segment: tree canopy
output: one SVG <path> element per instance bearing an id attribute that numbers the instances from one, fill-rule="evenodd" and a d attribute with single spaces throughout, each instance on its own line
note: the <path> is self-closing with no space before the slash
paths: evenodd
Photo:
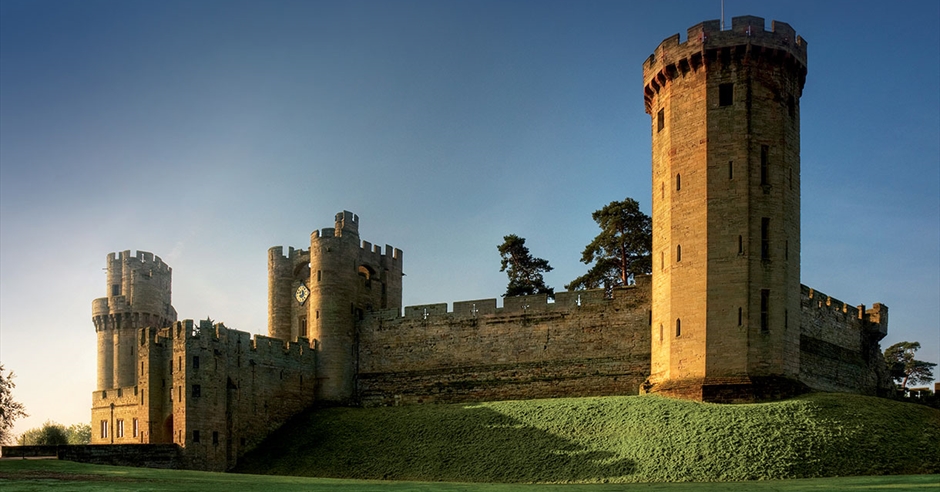
<path id="1" fill-rule="evenodd" d="M 932 370 L 938 364 L 915 359 L 915 353 L 921 347 L 919 342 L 902 341 L 887 348 L 884 353 L 884 357 L 894 380 L 900 383 L 901 389 L 905 390 L 908 384 L 930 383 L 934 378 Z"/>
<path id="2" fill-rule="evenodd" d="M 525 244 L 525 239 L 513 234 L 504 236 L 504 241 L 498 248 L 501 258 L 501 271 L 507 271 L 509 282 L 504 296 L 513 296 L 539 294 L 546 294 L 550 297 L 554 297 L 554 289 L 545 284 L 543 274 L 553 269 L 546 260 L 532 256 Z"/>
<path id="3" fill-rule="evenodd" d="M 15 401 L 12 395 L 12 391 L 15 385 L 12 380 L 15 376 L 11 370 L 9 373 L 4 374 L 4 369 L 2 364 L 0 364 L 0 444 L 7 444 L 11 439 L 10 429 L 17 418 L 29 416 L 25 412 L 25 408 L 23 404 Z"/>
<path id="4" fill-rule="evenodd" d="M 86 423 L 72 424 L 67 429 L 64 425 L 51 421 L 46 421 L 42 427 L 29 429 L 20 436 L 17 441 L 19 445 L 51 445 L 74 444 L 89 444 L 91 440 L 91 429 L 90 424 Z"/>
<path id="5" fill-rule="evenodd" d="M 649 216 L 640 211 L 638 201 L 628 197 L 621 201 L 613 201 L 591 215 L 602 231 L 587 245 L 582 253 L 581 263 L 589 264 L 594 263 L 587 273 L 575 279 L 564 287 L 569 290 L 599 288 L 603 287 L 608 289 L 628 284 L 630 279 L 636 274 L 646 274 L 651 273 L 652 222 Z"/>

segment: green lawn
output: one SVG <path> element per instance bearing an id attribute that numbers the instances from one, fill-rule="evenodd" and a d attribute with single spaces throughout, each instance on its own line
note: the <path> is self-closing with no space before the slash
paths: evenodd
<path id="1" fill-rule="evenodd" d="M 503 483 L 606 483 L 697 481 L 714 482 L 871 475 L 940 473 L 940 411 L 914 404 L 854 395 L 816 393 L 781 402 L 741 405 L 718 405 L 648 396 L 556 399 L 380 408 L 336 408 L 315 410 L 299 416 L 239 461 L 238 472 L 337 478 Z"/>
<path id="2" fill-rule="evenodd" d="M 103 466 L 51 460 L 0 460 L 0 490 L 7 492 L 44 490 L 81 491 L 196 491 L 202 492 L 269 491 L 445 491 L 462 492 L 467 491 L 506 492 L 518 490 L 580 492 L 631 491 L 699 491 L 703 492 L 736 490 L 794 492 L 851 491 L 866 490 L 919 491 L 936 490 L 940 483 L 940 475 L 906 475 L 805 479 L 794 480 L 715 483 L 590 484 L 547 485 L 370 481 L 201 472 Z"/>

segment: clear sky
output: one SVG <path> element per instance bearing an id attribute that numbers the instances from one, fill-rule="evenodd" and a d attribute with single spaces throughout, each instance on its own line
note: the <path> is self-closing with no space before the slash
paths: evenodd
<path id="1" fill-rule="evenodd" d="M 280 245 L 307 249 L 311 230 L 332 226 L 335 213 L 347 209 L 359 215 L 362 239 L 403 249 L 405 305 L 498 297 L 506 287 L 496 247 L 510 232 L 525 237 L 532 252 L 556 268 L 545 279 L 557 289 L 586 271 L 579 253 L 598 231 L 589 214 L 613 200 L 633 197 L 650 213 L 650 121 L 642 102 L 642 63 L 663 39 L 720 14 L 720 1 L 342 1 L 100 1 L 0 0 L 0 362 L 17 373 L 15 395 L 32 416 L 17 422 L 16 433 L 51 419 L 66 424 L 89 420 L 97 359 L 90 301 L 106 295 L 105 260 L 108 252 L 140 249 L 159 255 L 173 268 L 173 302 L 181 318 L 212 319 L 251 333 L 266 333 L 267 248 Z M 802 100 L 802 282 L 851 305 L 883 303 L 890 307 L 890 332 L 881 347 L 903 340 L 921 341 L 920 359 L 940 362 L 940 7 L 937 1 L 727 1 L 725 16 L 752 15 L 789 22 L 808 42 L 808 76 Z"/>

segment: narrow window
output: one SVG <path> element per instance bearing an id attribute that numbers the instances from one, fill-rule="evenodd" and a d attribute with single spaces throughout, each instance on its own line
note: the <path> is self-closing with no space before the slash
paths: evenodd
<path id="1" fill-rule="evenodd" d="M 193 442 L 196 443 L 200 442 L 200 431 L 198 430 L 193 430 Z"/>
<path id="2" fill-rule="evenodd" d="M 133 437 L 136 438 L 139 436 L 139 422 L 137 418 L 132 419 L 132 427 Z"/>
<path id="3" fill-rule="evenodd" d="M 729 106 L 733 105 L 734 84 L 732 83 L 719 84 L 719 106 Z"/>
<path id="4" fill-rule="evenodd" d="M 785 260 L 788 260 L 788 257 L 789 243 L 787 239 L 785 242 Z"/>
<path id="5" fill-rule="evenodd" d="M 738 323 L 737 321 L 738 326 L 742 326 L 743 318 L 743 310 L 740 306 L 738 309 Z"/>
<path id="6" fill-rule="evenodd" d="M 676 260 L 677 262 L 681 262 L 681 245 L 677 245 L 676 254 Z"/>
<path id="7" fill-rule="evenodd" d="M 182 386 L 178 386 L 178 401 L 181 402 L 183 401 L 182 396 Z"/>
<path id="8" fill-rule="evenodd" d="M 146 390 L 142 389 L 140 391 L 140 404 L 143 405 L 144 403 L 144 395 L 145 391 Z"/>
<path id="9" fill-rule="evenodd" d="M 120 438 L 124 437 L 124 420 L 122 419 L 117 419 L 116 424 L 116 438 Z"/>
<path id="10" fill-rule="evenodd" d="M 299 328 L 300 336 L 306 337 L 307 335 L 307 321 L 306 316 L 301 316 L 299 320 L 300 330 Z"/>
<path id="11" fill-rule="evenodd" d="M 678 192 L 681 188 L 681 178 L 680 174 L 677 173 L 676 178 L 676 189 Z"/>
<path id="12" fill-rule="evenodd" d="M 739 235 L 737 240 L 738 246 L 738 252 L 739 256 L 744 254 L 743 243 L 743 239 L 742 235 Z"/>
<path id="13" fill-rule="evenodd" d="M 788 114 L 792 119 L 795 115 L 795 101 L 794 97 L 790 95 L 787 100 Z"/>
<path id="14" fill-rule="evenodd" d="M 196 398 L 197 397 L 201 397 L 201 385 L 196 384 L 192 384 L 192 397 Z"/>
<path id="15" fill-rule="evenodd" d="M 659 132 L 663 130 L 664 126 L 664 109 L 662 108 L 658 111 L 657 116 L 657 132 Z"/>
<path id="16" fill-rule="evenodd" d="M 664 182 L 662 182 L 661 185 L 661 196 L 664 200 L 665 197 L 665 193 L 664 188 L 665 190 Z"/>
<path id="17" fill-rule="evenodd" d="M 192 361 L 192 368 L 195 369 L 199 369 L 200 365 L 200 363 L 199 356 L 193 356 Z"/>
<path id="18" fill-rule="evenodd" d="M 219 444 L 219 436 L 218 431 L 213 431 L 212 436 L 212 444 L 216 445 Z"/>
<path id="19" fill-rule="evenodd" d="M 121 287 L 120 284 L 112 284 L 111 289 L 111 295 L 114 296 L 119 296 L 121 291 Z"/>
<path id="20" fill-rule="evenodd" d="M 317 272 L 317 280 L 318 282 L 321 281 L 321 272 L 319 269 Z"/>
<path id="21" fill-rule="evenodd" d="M 764 216 L 761 220 L 761 260 L 768 260 L 770 257 L 770 251 L 769 228 L 770 219 Z"/>
<path id="22" fill-rule="evenodd" d="M 788 167 L 788 186 L 792 191 L 792 167 Z"/>
<path id="23" fill-rule="evenodd" d="M 665 265 L 664 258 L 664 252 L 661 251 L 661 271 L 664 270 L 664 263 Z"/>
<path id="24" fill-rule="evenodd" d="M 733 180 L 734 174 L 733 165 L 733 161 L 729 161 L 728 164 L 728 178 L 729 180 Z"/>
<path id="25" fill-rule="evenodd" d="M 664 331 L 663 326 L 664 325 L 660 324 L 659 337 L 659 341 L 662 342 L 663 342 L 664 336 Z"/>
<path id="26" fill-rule="evenodd" d="M 788 312 L 786 309 L 784 312 L 785 315 L 784 322 L 785 320 L 784 327 L 786 330 L 788 327 Z"/>
<path id="27" fill-rule="evenodd" d="M 108 436 L 108 421 L 106 420 L 101 420 L 100 423 L 100 434 L 101 438 L 107 438 Z"/>
<path id="28" fill-rule="evenodd" d="M 761 289 L 761 301 L 760 299 L 761 307 L 761 316 L 760 321 L 761 331 L 765 333 L 769 332 L 769 313 L 770 289 Z"/>
<path id="29" fill-rule="evenodd" d="M 768 170 L 769 152 L 769 148 L 766 144 L 761 146 L 760 167 L 760 185 L 768 185 Z"/>
<path id="30" fill-rule="evenodd" d="M 677 338 L 681 336 L 681 321 L 678 317 L 676 320 L 675 330 L 676 328 L 676 336 Z"/>
<path id="31" fill-rule="evenodd" d="M 182 363 L 182 358 L 180 355 L 178 358 L 178 368 L 181 372 L 184 368 L 184 367 Z"/>

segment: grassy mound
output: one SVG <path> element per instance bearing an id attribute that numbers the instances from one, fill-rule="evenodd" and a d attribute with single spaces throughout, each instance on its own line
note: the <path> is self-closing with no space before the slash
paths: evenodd
<path id="1" fill-rule="evenodd" d="M 918 405 L 855 395 L 818 393 L 780 402 L 744 405 L 716 405 L 649 396 L 558 399 L 364 409 L 335 408 L 310 411 L 293 420 L 242 459 L 238 472 L 346 478 L 473 482 L 583 482 L 719 481 L 862 475 L 940 473 L 940 411 Z"/>

